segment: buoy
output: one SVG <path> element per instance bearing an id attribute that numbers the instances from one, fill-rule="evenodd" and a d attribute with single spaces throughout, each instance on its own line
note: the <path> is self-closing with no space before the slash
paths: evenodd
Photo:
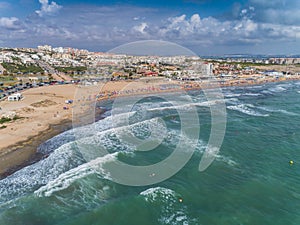
<path id="1" fill-rule="evenodd" d="M 180 203 L 184 201 L 183 200 L 182 198 L 179 198 L 179 201 Z"/>
<path id="2" fill-rule="evenodd" d="M 290 165 L 292 165 L 294 164 L 293 160 L 290 160 L 289 164 L 290 162 Z"/>

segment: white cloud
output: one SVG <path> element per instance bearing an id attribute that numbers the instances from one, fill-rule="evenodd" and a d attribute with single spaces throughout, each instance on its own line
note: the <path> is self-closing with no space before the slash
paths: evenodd
<path id="1" fill-rule="evenodd" d="M 253 19 L 258 22 L 263 23 L 281 24 L 292 25 L 299 25 L 300 23 L 300 1 L 298 0 L 271 0 L 273 1 L 267 0 L 249 0 L 248 4 L 254 7 L 255 9 L 255 15 L 253 15 Z"/>
<path id="2" fill-rule="evenodd" d="M 142 34 L 146 34 L 146 31 L 145 31 L 148 27 L 147 23 L 144 22 L 139 25 L 133 27 L 133 30 L 138 32 Z"/>
<path id="3" fill-rule="evenodd" d="M 190 18 L 191 24 L 192 24 L 196 26 L 200 24 L 200 19 L 201 21 L 199 14 L 194 14 L 191 18 L 191 20 Z"/>
<path id="4" fill-rule="evenodd" d="M 228 21 L 222 21 L 212 17 L 201 18 L 197 13 L 188 18 L 184 13 L 183 15 L 167 18 L 163 24 L 155 25 L 148 24 L 148 36 L 152 39 L 159 39 L 171 41 L 175 41 L 182 44 L 190 44 L 206 46 L 225 45 L 242 45 L 240 46 L 247 45 L 248 46 L 277 41 L 283 41 L 288 42 L 297 40 L 300 36 L 300 26 L 291 26 L 268 23 L 258 23 L 246 16 L 239 20 Z M 248 10 L 254 11 L 254 8 L 247 8 L 245 13 L 248 15 Z"/>
<path id="5" fill-rule="evenodd" d="M 40 16 L 52 14 L 58 12 L 62 7 L 62 6 L 57 4 L 57 3 L 52 1 L 50 4 L 48 0 L 39 0 L 39 1 L 41 5 L 41 9 L 36 11 L 36 13 Z"/>
<path id="6" fill-rule="evenodd" d="M 183 15 L 175 17 L 171 17 L 167 19 L 164 26 L 160 27 L 158 33 L 162 36 L 171 36 L 175 37 L 186 36 L 190 35 L 196 32 L 201 28 L 202 24 L 199 14 L 196 14 L 192 15 L 190 19 L 187 18 L 185 14 L 183 14 Z"/>
<path id="7" fill-rule="evenodd" d="M 255 7 L 251 6 L 247 8 L 241 10 L 240 15 L 241 18 L 246 19 L 252 19 L 255 14 Z"/>
<path id="8" fill-rule="evenodd" d="M 1 18 L 0 19 L 0 27 L 8 29 L 16 29 L 20 26 L 18 26 L 19 19 L 15 17 L 3 17 Z"/>
<path id="9" fill-rule="evenodd" d="M 300 51 L 299 41 L 300 37 L 300 26 L 294 25 L 275 24 L 270 21 L 260 21 L 256 19 L 256 14 L 259 9 L 257 4 L 247 7 L 240 7 L 235 20 L 230 19 L 224 20 L 211 17 L 201 17 L 196 13 L 190 16 L 183 14 L 177 16 L 167 17 L 151 8 L 125 7 L 119 6 L 111 7 L 73 6 L 64 7 L 61 13 L 54 17 L 48 17 L 46 21 L 41 15 L 50 14 L 62 8 L 55 3 L 44 0 L 40 0 L 42 6 L 38 14 L 31 15 L 25 20 L 21 22 L 15 17 L 8 18 L 6 17 L 0 18 L 0 32 L 1 40 L 8 45 L 14 44 L 20 42 L 19 46 L 24 46 L 24 42 L 31 46 L 36 46 L 42 42 L 57 46 L 59 45 L 102 50 L 108 49 L 127 42 L 149 39 L 156 39 L 175 42 L 186 46 L 198 48 L 205 48 L 209 50 L 219 48 L 229 48 L 244 49 L 246 45 L 250 49 L 260 45 L 264 47 L 270 43 L 288 43 Z"/>

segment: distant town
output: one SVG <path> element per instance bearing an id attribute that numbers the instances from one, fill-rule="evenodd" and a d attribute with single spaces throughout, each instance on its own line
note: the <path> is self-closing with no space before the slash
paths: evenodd
<path id="1" fill-rule="evenodd" d="M 0 48 L 0 98 L 3 98 L 10 94 L 24 89 L 30 87 L 48 85 L 56 83 L 64 83 L 79 82 L 83 80 L 97 81 L 105 79 L 114 80 L 124 80 L 146 78 L 160 78 L 185 81 L 205 80 L 214 78 L 221 83 L 230 80 L 238 81 L 239 83 L 248 82 L 252 80 L 255 82 L 269 78 L 281 80 L 284 79 L 294 78 L 300 75 L 300 57 L 257 57 L 257 58 L 241 56 L 237 57 L 208 57 L 202 58 L 194 56 L 134 56 L 122 54 L 117 54 L 97 52 L 91 52 L 87 50 L 62 47 L 54 47 L 47 45 L 34 48 Z"/>

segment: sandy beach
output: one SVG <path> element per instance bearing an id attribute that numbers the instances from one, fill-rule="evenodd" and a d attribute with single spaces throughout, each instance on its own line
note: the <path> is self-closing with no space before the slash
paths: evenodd
<path id="1" fill-rule="evenodd" d="M 0 130 L 0 174 L 2 174 L 14 167 L 18 166 L 32 158 L 36 151 L 36 147 L 48 138 L 58 133 L 63 129 L 53 128 L 57 125 L 62 124 L 63 127 L 67 123 L 71 123 L 71 110 L 62 110 L 63 108 L 65 99 L 69 99 L 73 98 L 75 90 L 75 85 L 64 85 L 62 86 L 55 86 L 41 87 L 27 90 L 22 93 L 24 97 L 20 102 L 14 102 L 2 101 L 0 104 L 1 109 L 0 114 L 3 116 L 11 116 L 16 115 L 21 118 L 4 124 L 6 128 Z"/>
<path id="2" fill-rule="evenodd" d="M 92 121 L 95 114 L 89 112 L 93 110 L 94 102 L 116 97 L 143 94 L 177 91 L 184 89 L 186 90 L 213 87 L 208 83 L 188 82 L 161 80 L 150 81 L 145 80 L 143 81 L 112 81 L 102 84 L 82 86 L 72 84 L 68 85 L 61 85 L 47 86 L 30 89 L 22 92 L 23 98 L 21 101 L 15 102 L 4 101 L 0 102 L 0 116 L 11 116 L 16 115 L 21 118 L 4 124 L 6 128 L 0 130 L 0 176 L 4 176 L 29 163 L 35 158 L 42 157 L 37 154 L 37 147 L 46 140 L 72 127 L 77 119 L 81 119 L 81 115 L 77 118 L 72 116 L 75 110 L 78 117 L 78 113 L 93 118 L 87 118 L 87 121 Z M 267 82 L 273 82 L 277 80 L 264 80 L 254 83 L 253 81 L 243 82 L 234 81 L 223 83 L 222 86 L 252 85 Z M 65 100 L 70 100 L 75 101 L 71 104 L 66 104 Z"/>

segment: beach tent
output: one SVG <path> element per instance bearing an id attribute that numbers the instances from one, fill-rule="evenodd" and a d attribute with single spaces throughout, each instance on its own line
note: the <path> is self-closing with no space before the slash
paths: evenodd
<path id="1" fill-rule="evenodd" d="M 22 98 L 23 97 L 21 93 L 16 93 L 14 94 L 13 94 L 9 96 L 8 97 L 8 101 L 20 101 Z"/>

